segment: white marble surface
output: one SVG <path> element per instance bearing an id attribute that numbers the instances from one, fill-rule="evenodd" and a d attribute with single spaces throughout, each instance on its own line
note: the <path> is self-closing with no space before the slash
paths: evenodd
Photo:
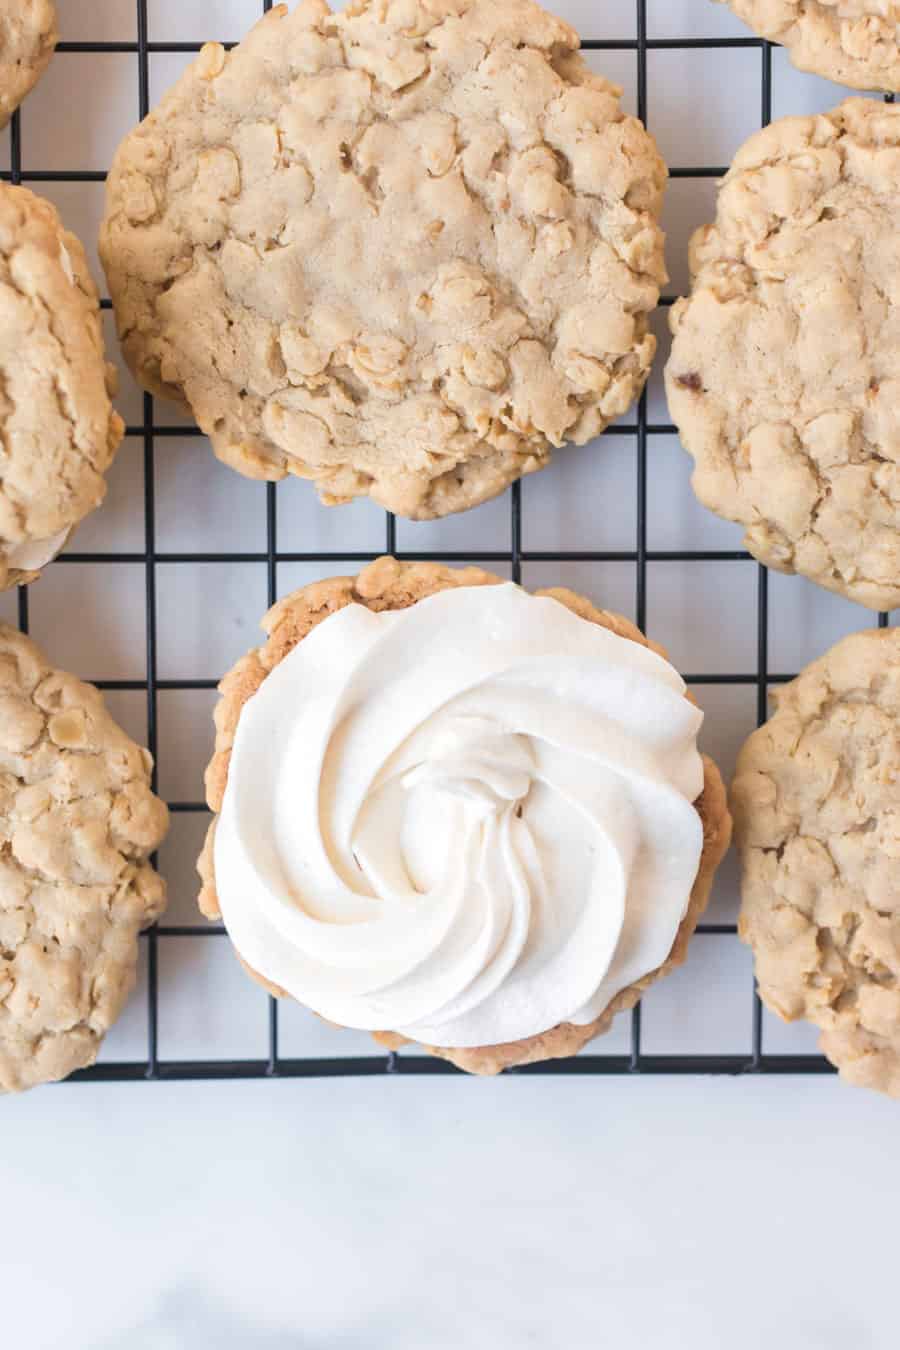
<path id="1" fill-rule="evenodd" d="M 521 1347 L 704 1350 L 892 1350 L 898 1341 L 894 1315 L 897 1108 L 831 1080 L 375 1079 L 297 1083 L 75 1085 L 45 1089 L 0 1107 L 0 1343 L 28 1350 L 249 1350 L 299 1346 L 370 1350 L 517 1350 Z M 88 678 L 144 679 L 144 565 L 56 564 L 30 593 L 32 630 L 57 660 Z M 760 119 L 760 50 L 676 51 L 650 51 L 648 121 L 674 165 L 726 164 Z M 28 169 L 103 168 L 137 114 L 137 56 L 60 53 L 23 111 L 21 147 Z M 224 939 L 160 939 L 160 1055 L 167 1059 L 265 1055 L 267 1001 L 238 969 Z M 650 563 L 647 627 L 692 674 L 755 670 L 756 568 L 750 563 Z M 213 678 L 254 640 L 266 597 L 265 563 L 158 566 L 159 676 L 171 680 Z M 634 440 L 624 436 L 558 455 L 553 466 L 522 485 L 525 549 L 633 549 L 636 514 Z M 171 437 L 156 444 L 157 549 L 162 553 L 265 550 L 265 491 L 219 464 L 200 440 Z M 650 1053 L 747 1053 L 753 1007 L 748 953 L 732 937 L 697 937 L 687 967 L 645 998 L 643 1046 Z M 327 512 L 306 483 L 288 482 L 277 491 L 280 546 L 335 555 L 330 563 L 279 565 L 278 593 L 342 567 L 340 553 L 382 548 L 385 517 L 367 501 Z M 739 548 L 740 531 L 702 511 L 689 490 L 689 462 L 674 437 L 650 439 L 647 542 L 651 550 Z M 770 669 L 792 672 L 844 633 L 869 623 L 865 612 L 796 578 L 770 578 Z M 210 740 L 210 691 L 159 694 L 160 789 L 173 800 L 199 801 Z M 142 441 L 131 437 L 119 454 L 106 507 L 80 529 L 71 549 L 99 554 L 144 548 Z M 148 0 L 152 41 L 236 40 L 261 10 L 260 0 Z M 510 546 L 507 496 L 466 515 L 427 525 L 398 524 L 400 549 L 506 550 Z M 525 584 L 565 583 L 633 616 L 635 567 L 626 562 L 525 565 Z M 755 718 L 755 688 L 698 686 L 707 715 L 704 743 L 728 771 Z M 747 36 L 726 7 L 703 0 L 647 0 L 649 38 Z M 687 237 L 711 213 L 715 189 L 708 178 L 673 181 L 666 207 L 672 294 L 685 286 Z M 175 927 L 197 923 L 193 863 L 206 818 L 179 815 L 162 853 Z M 135 41 L 134 0 L 58 0 L 66 40 Z M 368 1038 L 329 1030 L 296 1007 L 281 1011 L 281 1051 L 288 1056 L 367 1053 Z M 557 0 L 556 8 L 589 38 L 634 38 L 634 0 Z M 774 115 L 833 107 L 844 91 L 793 70 L 779 51 L 773 55 Z M 94 255 L 103 184 L 42 183 Z M 146 970 L 136 995 L 102 1053 L 105 1060 L 142 1059 L 147 1046 Z M 637 106 L 637 66 L 634 52 L 590 53 L 591 64 L 622 83 L 629 108 Z M 765 1019 L 764 1048 L 780 1054 L 813 1049 L 813 1034 Z M 146 697 L 126 690 L 109 696 L 117 716 L 139 737 L 146 736 Z M 722 868 L 710 917 L 727 923 L 737 912 L 734 862 Z M 151 97 L 158 98 L 190 57 L 156 52 L 150 58 Z M 668 421 L 660 375 L 668 344 L 660 313 L 661 353 L 648 395 L 650 421 Z M 141 395 L 124 372 L 119 405 L 131 426 L 141 421 Z M 625 1023 L 601 1047 L 620 1054 L 629 1046 Z M 176 424 L 183 415 L 158 403 L 157 420 Z M 0 597 L 0 617 L 15 618 L 15 597 Z M 8 161 L 8 133 L 0 137 L 0 163 Z"/>
<path id="2" fill-rule="evenodd" d="M 30 1350 L 464 1350 L 761 1350 L 893 1350 L 896 1344 L 897 1105 L 820 1080 L 420 1080 L 394 1079 L 331 1082 L 59 1087 L 3 1104 L 0 1281 L 3 1291 L 3 1345 Z"/>

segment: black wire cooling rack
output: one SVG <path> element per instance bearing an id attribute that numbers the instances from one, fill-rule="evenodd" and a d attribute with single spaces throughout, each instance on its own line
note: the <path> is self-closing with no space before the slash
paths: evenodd
<path id="1" fill-rule="evenodd" d="M 277 535 L 276 484 L 266 485 L 266 552 L 165 553 L 156 550 L 154 462 L 157 439 L 201 436 L 196 426 L 156 425 L 153 397 L 143 395 L 142 422 L 125 433 L 142 441 L 145 506 L 144 547 L 140 553 L 65 553 L 56 563 L 142 564 L 146 577 L 146 680 L 96 680 L 101 689 L 145 692 L 149 749 L 157 761 L 159 691 L 214 690 L 215 680 L 161 680 L 157 673 L 157 568 L 158 564 L 266 563 L 269 605 L 275 602 L 277 569 L 280 563 L 366 563 L 378 554 L 366 552 L 302 552 L 280 549 Z M 222 933 L 220 926 L 198 924 L 192 927 L 159 925 L 146 933 L 148 985 L 146 1057 L 128 1062 L 104 1062 L 71 1076 L 81 1082 L 195 1079 L 305 1078 L 391 1074 L 453 1074 L 455 1067 L 426 1055 L 379 1052 L 357 1057 L 288 1058 L 279 1053 L 278 1003 L 269 999 L 268 1054 L 260 1059 L 163 1060 L 158 1053 L 159 988 L 158 943 L 169 936 L 200 941 Z M 520 484 L 512 486 L 510 548 L 502 551 L 416 553 L 397 551 L 395 518 L 386 513 L 383 551 L 404 558 L 507 565 L 514 580 L 520 581 L 523 562 L 613 562 L 634 564 L 637 625 L 646 628 L 647 562 L 748 562 L 744 551 L 650 551 L 647 545 L 648 439 L 677 434 L 675 426 L 648 421 L 646 392 L 638 403 L 634 420 L 604 433 L 633 440 L 637 506 L 635 547 L 628 551 L 528 551 L 523 545 Z M 641 1006 L 632 1013 L 629 1054 L 592 1053 L 530 1065 L 509 1072 L 546 1075 L 820 1074 L 833 1071 L 821 1055 L 764 1053 L 762 1009 L 754 987 L 748 988 L 748 1014 L 752 1022 L 752 1044 L 748 1054 L 649 1055 L 641 1052 Z M 735 38 L 647 39 L 647 0 L 636 0 L 635 38 L 619 40 L 583 39 L 584 50 L 634 52 L 637 68 L 637 113 L 647 123 L 648 51 L 750 49 L 759 51 L 761 126 L 770 122 L 772 109 L 772 45 L 752 36 Z M 137 42 L 62 42 L 57 49 L 59 60 L 70 54 L 130 53 L 137 56 L 137 111 L 142 119 L 149 110 L 150 54 L 199 52 L 201 43 L 149 41 L 148 9 L 153 0 L 136 0 Z M 769 670 L 769 613 L 767 571 L 757 566 L 755 671 L 684 676 L 689 685 L 752 686 L 757 691 L 757 721 L 766 720 L 768 688 L 792 678 Z M 24 166 L 18 113 L 10 126 L 10 169 L 0 176 L 14 183 L 103 182 L 106 173 L 86 170 L 43 171 Z M 669 167 L 671 179 L 721 178 L 725 166 Z M 697 935 L 735 935 L 735 924 L 699 924 Z M 203 813 L 208 808 L 200 801 L 169 802 L 172 813 Z M 18 590 L 19 627 L 28 632 L 28 589 Z M 260 0 L 262 13 L 272 9 L 273 0 Z M 878 624 L 887 626 L 890 616 L 882 614 Z"/>

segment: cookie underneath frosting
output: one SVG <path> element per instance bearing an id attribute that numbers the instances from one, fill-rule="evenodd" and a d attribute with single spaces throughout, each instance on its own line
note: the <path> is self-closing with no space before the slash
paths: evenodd
<path id="1" fill-rule="evenodd" d="M 622 112 L 619 89 L 588 69 L 575 31 L 528 0 L 414 0 L 401 4 L 356 3 L 333 15 L 324 3 L 309 0 L 292 11 L 278 4 L 231 53 L 209 44 L 160 105 L 121 145 L 109 177 L 101 249 L 126 359 L 145 388 L 188 404 L 221 459 L 251 478 L 279 479 L 290 473 L 313 480 L 328 505 L 366 494 L 401 515 L 423 520 L 475 506 L 549 461 L 553 447 L 586 442 L 628 409 L 645 383 L 656 346 L 647 324 L 665 275 L 659 217 L 666 171 L 655 144 L 640 122 Z"/>
<path id="2" fill-rule="evenodd" d="M 0 1091 L 15 1091 L 60 1078 L 94 1061 L 104 1035 L 118 1016 L 135 979 L 138 932 L 158 918 L 165 906 L 165 886 L 147 860 L 163 838 L 168 820 L 165 805 L 151 792 L 151 758 L 114 723 L 98 690 L 69 674 L 52 669 L 34 642 L 9 627 L 0 626 L 0 1037 Z"/>
<path id="3" fill-rule="evenodd" d="M 700 500 L 718 514 L 746 526 L 746 546 L 760 561 L 780 571 L 799 573 L 874 610 L 900 605 L 900 233 L 896 226 L 900 197 L 900 108 L 853 98 L 828 115 L 786 118 L 757 133 L 740 149 L 719 193 L 715 223 L 696 232 L 692 244 L 693 292 L 672 308 L 673 346 L 665 377 L 670 411 L 695 465 L 693 487 Z"/>
<path id="4" fill-rule="evenodd" d="M 290 993 L 333 1022 L 378 1031 L 389 1028 L 478 1073 L 575 1051 L 632 1003 L 650 980 L 682 959 L 730 831 L 721 781 L 695 750 L 700 717 L 677 674 L 631 625 L 562 590 L 535 597 L 486 573 L 383 559 L 359 575 L 309 586 L 277 605 L 265 622 L 271 639 L 226 676 L 217 716 L 217 752 L 207 776 L 210 805 L 220 813 L 201 860 L 204 913 L 223 916 L 242 959 L 271 987 Z"/>
<path id="5" fill-rule="evenodd" d="M 58 39 L 56 12 L 53 0 L 0 0 L 0 129 L 6 126 L 11 116 L 42 75 L 52 56 Z"/>
<path id="6" fill-rule="evenodd" d="M 786 47 L 793 62 L 798 68 L 851 87 L 865 90 L 900 91 L 900 4 L 895 0 L 724 0 L 735 13 L 763 37 Z"/>
<path id="7" fill-rule="evenodd" d="M 744 859 L 740 935 L 753 948 L 760 994 L 767 1006 L 788 1022 L 806 1017 L 822 1029 L 821 1048 L 846 1080 L 900 1097 L 900 819 L 897 809 L 900 774 L 900 630 L 876 630 L 850 635 L 775 695 L 776 712 L 748 741 L 740 754 L 732 795 L 737 843 Z"/>
<path id="8" fill-rule="evenodd" d="M 106 474 L 121 441 L 125 426 L 109 402 L 115 387 L 115 369 L 105 361 L 98 292 L 90 275 L 84 250 L 77 238 L 65 229 L 53 205 L 23 188 L 0 184 L 0 369 L 4 375 L 0 397 L 0 439 L 4 449 L 0 491 L 0 589 L 32 581 L 63 546 L 77 523 L 104 500 L 106 489 Z"/>

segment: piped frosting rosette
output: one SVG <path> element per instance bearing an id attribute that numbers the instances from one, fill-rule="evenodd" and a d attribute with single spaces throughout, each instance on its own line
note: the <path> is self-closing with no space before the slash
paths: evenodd
<path id="1" fill-rule="evenodd" d="M 653 651 L 578 616 L 556 600 L 504 584 L 443 590 L 407 608 L 377 612 L 353 603 L 323 620 L 274 667 L 240 712 L 215 839 L 215 879 L 222 916 L 239 953 L 255 972 L 336 1024 L 371 1030 L 388 1029 L 435 1047 L 476 1047 L 521 1040 L 564 1023 L 591 1024 L 616 995 L 667 961 L 687 909 L 703 851 L 703 823 L 694 805 L 704 786 L 704 768 L 696 744 L 702 718 L 673 667 Z"/>

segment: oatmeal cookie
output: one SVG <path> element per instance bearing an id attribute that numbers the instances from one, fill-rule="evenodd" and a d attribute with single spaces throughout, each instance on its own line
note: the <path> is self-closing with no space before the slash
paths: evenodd
<path id="1" fill-rule="evenodd" d="M 3 450 L 0 478 L 0 590 L 32 580 L 63 545 L 76 524 L 103 501 L 106 490 L 105 474 L 123 437 L 124 425 L 109 401 L 115 386 L 115 369 L 105 361 L 98 292 L 90 276 L 84 249 L 76 237 L 65 230 L 53 205 L 23 188 L 0 184 L 0 440 Z"/>
<path id="2" fill-rule="evenodd" d="M 746 527 L 746 546 L 760 561 L 780 571 L 799 573 L 872 609 L 890 609 L 900 603 L 900 237 L 900 108 L 853 98 L 828 115 L 785 118 L 752 137 L 742 148 L 721 187 L 715 224 L 698 230 L 692 242 L 693 293 L 672 308 L 674 343 L 665 376 L 671 414 L 695 463 L 694 490 L 709 509 Z"/>
<path id="3" fill-rule="evenodd" d="M 751 736 L 740 755 L 732 795 L 737 840 L 743 861 L 743 899 L 739 932 L 754 951 L 761 998 L 785 1021 L 806 1018 L 822 1028 L 821 1049 L 847 1080 L 900 1097 L 900 816 L 897 811 L 900 776 L 900 630 L 876 630 L 848 636 L 776 695 L 777 710 L 769 722 Z"/>
<path id="4" fill-rule="evenodd" d="M 724 0 L 734 12 L 761 36 L 786 47 L 793 63 L 800 69 L 857 89 L 900 91 L 900 5 L 894 0 Z"/>
<path id="5" fill-rule="evenodd" d="M 448 588 L 501 584 L 502 579 L 476 568 L 453 569 L 434 563 L 403 563 L 383 557 L 354 577 L 337 577 L 305 586 L 277 604 L 262 621 L 269 640 L 237 663 L 220 684 L 221 699 L 215 711 L 216 747 L 206 775 L 207 799 L 214 814 L 221 810 L 227 783 L 231 752 L 243 707 L 283 659 L 324 619 L 353 602 L 375 611 L 402 609 Z M 703 824 L 703 850 L 690 900 L 670 955 L 660 967 L 616 995 L 598 1018 L 587 1025 L 561 1024 L 523 1040 L 497 1045 L 461 1049 L 425 1048 L 471 1073 L 494 1074 L 515 1065 L 576 1054 L 590 1039 L 608 1030 L 616 1013 L 633 1007 L 647 986 L 684 962 L 689 941 L 707 903 L 715 871 L 729 844 L 731 824 L 722 779 L 714 763 L 704 756 L 704 788 L 695 805 Z M 597 609 L 590 601 L 565 589 L 548 589 L 537 594 L 551 596 L 580 617 L 665 656 L 663 651 L 624 617 Z M 220 918 L 214 863 L 214 820 L 198 865 L 202 883 L 200 907 L 207 919 Z M 391 1032 L 377 1032 L 374 1039 L 394 1049 L 405 1041 Z M 250 969 L 250 973 L 277 997 L 285 993 Z"/>
<path id="6" fill-rule="evenodd" d="M 250 477 L 272 480 L 293 474 L 312 479 L 327 505 L 365 494 L 404 516 L 422 520 L 474 506 L 548 462 L 552 447 L 588 441 L 628 408 L 645 383 L 656 345 L 647 325 L 665 275 L 659 218 L 666 171 L 653 141 L 638 120 L 623 113 L 616 88 L 584 65 L 576 32 L 528 0 L 415 0 L 384 5 L 361 0 L 336 15 L 320 0 L 307 0 L 293 12 L 277 5 L 231 53 L 209 44 L 160 105 L 121 145 L 109 178 L 101 250 L 127 361 L 146 389 L 188 404 L 219 458 Z"/>
<path id="7" fill-rule="evenodd" d="M 10 118 L 43 73 L 53 54 L 58 38 L 56 12 L 53 0 L 0 0 L 0 129 L 6 126 Z"/>
<path id="8" fill-rule="evenodd" d="M 119 1015 L 135 977 L 138 932 L 157 919 L 165 906 L 165 886 L 146 859 L 163 839 L 167 824 L 166 806 L 151 792 L 151 759 L 113 721 L 98 690 L 69 674 L 53 670 L 33 641 L 0 624 L 0 1043 L 0 1091 L 15 1091 L 60 1078 L 94 1061 L 105 1033 Z"/>

